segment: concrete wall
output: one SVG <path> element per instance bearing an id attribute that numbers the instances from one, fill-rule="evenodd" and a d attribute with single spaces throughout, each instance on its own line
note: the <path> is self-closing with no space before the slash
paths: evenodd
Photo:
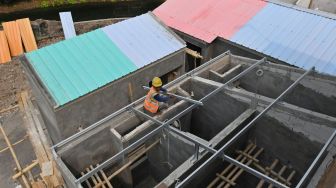
<path id="1" fill-rule="evenodd" d="M 176 78 L 184 73 L 185 50 L 183 49 L 137 71 L 107 85 L 95 91 L 77 99 L 74 101 L 57 108 L 53 112 L 49 110 L 43 110 L 52 107 L 47 107 L 48 103 L 44 101 L 50 101 L 49 97 L 45 95 L 41 96 L 40 91 L 33 91 L 36 95 L 39 106 L 42 110 L 45 118 L 48 131 L 50 134 L 54 143 L 56 143 L 72 135 L 77 132 L 79 128 L 84 128 L 94 123 L 130 103 L 129 94 L 129 84 L 131 84 L 133 88 L 133 101 L 145 95 L 146 91 L 142 89 L 142 86 L 148 84 L 154 76 L 162 76 L 172 71 L 176 72 Z M 31 85 L 40 85 L 40 87 L 34 87 L 33 90 L 40 90 L 42 87 L 40 82 L 36 82 Z M 24 59 L 24 63 L 27 67 L 28 62 Z"/>
<path id="2" fill-rule="evenodd" d="M 258 160 L 263 161 L 264 165 L 269 166 L 276 158 L 280 160 L 281 164 L 286 165 L 297 171 L 292 181 L 297 183 L 301 178 L 312 162 L 317 155 L 320 149 L 322 149 L 322 144 L 318 142 L 310 140 L 302 134 L 297 133 L 288 128 L 289 127 L 284 126 L 282 122 L 272 118 L 265 116 L 260 119 L 249 133 L 248 139 L 249 139 L 257 143 L 258 146 L 264 148 L 264 151 Z M 294 124 L 294 121 L 289 121 L 288 124 Z M 305 122 L 308 124 L 310 122 Z"/>
<path id="3" fill-rule="evenodd" d="M 210 140 L 212 138 L 248 108 L 248 105 L 241 102 L 221 92 L 207 100 L 201 108 L 197 108 L 192 111 L 189 124 L 189 132 L 197 136 L 206 140 Z M 197 81 L 193 81 L 190 90 L 192 90 L 197 99 L 203 97 L 211 91 L 213 87 Z"/>
<path id="4" fill-rule="evenodd" d="M 291 93 L 284 98 L 284 101 L 307 109 L 331 116 L 336 117 L 336 112 L 333 107 L 336 106 L 336 78 L 329 76 L 320 76 L 316 73 L 312 73 L 303 79 L 297 87 L 293 89 Z M 257 76 L 256 71 L 258 70 L 253 71 L 240 79 L 239 87 L 274 99 L 305 72 L 303 70 L 297 69 L 288 70 L 288 67 L 273 64 L 259 67 L 263 72 L 262 76 Z M 239 58 L 232 57 L 232 61 L 243 63 L 243 59 L 239 60 Z"/>
<path id="5" fill-rule="evenodd" d="M 177 135 L 173 133 L 165 132 L 162 140 L 160 146 L 155 148 L 149 152 L 147 156 L 150 164 L 149 168 L 151 173 L 153 177 L 155 177 L 156 181 L 159 182 L 167 176 L 171 172 L 175 169 L 182 163 L 190 157 L 194 152 L 194 144 L 185 140 L 179 139 Z"/>

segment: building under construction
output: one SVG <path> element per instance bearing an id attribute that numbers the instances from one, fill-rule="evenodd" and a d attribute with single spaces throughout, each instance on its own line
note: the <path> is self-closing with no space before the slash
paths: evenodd
<path id="1" fill-rule="evenodd" d="M 313 68 L 306 71 L 281 65 L 270 63 L 266 59 L 256 60 L 233 55 L 227 52 L 167 84 L 167 90 L 182 97 L 173 101 L 168 109 L 155 116 L 150 116 L 143 112 L 142 98 L 130 104 L 74 135 L 53 146 L 54 153 L 58 165 L 69 187 L 94 187 L 98 186 L 113 187 L 228 187 L 232 186 L 241 187 L 315 187 L 331 162 L 335 153 L 335 111 L 331 108 L 336 102 L 334 95 L 336 78 L 316 73 Z"/>
<path id="2" fill-rule="evenodd" d="M 33 33 L 42 40 L 47 36 L 60 37 L 58 32 L 63 28 L 65 40 L 26 53 L 18 58 L 29 82 L 32 98 L 25 92 L 21 93 L 19 106 L 23 118 L 17 123 L 17 118 L 9 119 L 16 124 L 25 124 L 33 148 L 25 146 L 22 150 L 36 159 L 26 167 L 21 166 L 12 147 L 24 141 L 9 142 L 0 120 L 0 127 L 8 147 L 0 151 L 10 150 L 17 166 L 13 179 L 26 187 L 110 188 L 115 187 L 156 188 L 169 187 L 259 187 L 301 188 L 328 187 L 323 181 L 333 176 L 335 170 L 336 142 L 336 89 L 335 64 L 336 18 L 276 2 L 263 0 L 246 0 L 204 1 L 169 0 L 152 12 L 131 18 L 111 21 L 94 21 L 100 26 L 90 25 L 90 31 L 77 36 L 70 13 L 61 14 L 64 18 L 63 22 L 35 21 L 31 32 L 24 33 L 26 37 Z M 169 107 L 156 114 L 149 114 L 143 107 L 147 87 L 154 76 L 160 76 L 169 95 L 175 96 L 169 100 Z M 316 26 L 304 24 L 309 20 L 320 23 Z M 30 27 L 29 20 L 21 20 L 24 26 Z M 5 161 L 4 170 L 12 168 Z M 218 22 L 219 17 L 226 17 L 225 21 Z M 21 45 L 20 54 L 27 47 Z M 83 27 L 87 23 L 75 23 Z M 288 22 L 293 19 L 296 24 Z"/>

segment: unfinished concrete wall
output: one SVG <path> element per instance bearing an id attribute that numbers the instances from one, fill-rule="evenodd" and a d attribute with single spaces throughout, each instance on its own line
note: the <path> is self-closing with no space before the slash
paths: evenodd
<path id="1" fill-rule="evenodd" d="M 244 150 L 250 141 L 257 145 L 257 149 L 264 148 L 264 149 L 257 159 L 260 161 L 260 165 L 265 167 L 270 165 L 275 159 L 279 159 L 279 162 L 274 171 L 279 171 L 283 164 L 287 166 L 287 171 L 283 174 L 286 178 L 293 169 L 297 172 L 291 182 L 293 183 L 292 186 L 296 185 L 317 155 L 324 143 L 325 136 L 330 136 L 330 129 L 324 127 L 325 130 L 317 131 L 316 132 L 319 136 L 319 141 L 313 140 L 307 136 L 309 131 L 303 127 L 299 128 L 301 132 L 294 131 L 291 127 L 300 121 L 305 122 L 304 126 L 319 127 L 320 125 L 315 122 L 313 123 L 307 120 L 298 118 L 296 119 L 288 118 L 292 116 L 285 111 L 274 109 L 269 112 L 271 116 L 267 115 L 261 118 L 248 132 L 243 135 L 228 148 L 225 153 L 234 158 L 239 155 L 235 151 L 240 150 Z M 216 174 L 221 172 L 230 164 L 219 159 L 218 159 L 213 162 L 198 175 L 194 177 L 192 182 L 185 187 L 196 187 L 194 186 L 206 187 L 216 176 Z M 234 182 L 239 182 L 235 187 L 255 187 L 260 180 L 254 176 L 244 171 L 243 174 Z M 190 171 L 198 166 L 197 163 L 195 166 L 190 168 Z M 203 160 L 210 156 L 205 155 Z M 226 143 L 224 142 L 219 144 L 222 145 Z M 253 164 L 252 168 L 256 168 Z M 281 117 L 277 115 L 282 114 Z M 218 148 L 220 146 L 214 146 Z"/>
<path id="2" fill-rule="evenodd" d="M 334 77 L 325 75 L 319 75 L 315 73 L 312 73 L 305 77 L 291 93 L 284 98 L 284 101 L 313 111 L 331 116 L 336 117 L 336 112 L 333 107 L 336 105 L 336 80 Z M 268 62 L 259 66 L 236 82 L 235 86 L 239 88 L 244 89 L 250 92 L 260 94 L 270 98 L 275 98 L 278 96 L 306 71 L 281 65 L 273 64 Z M 202 71 L 198 75 L 204 78 L 212 80 L 217 82 L 224 83 L 234 76 L 239 74 L 249 66 L 258 61 L 243 57 L 245 58 L 232 55 L 221 59 Z"/>
<path id="3" fill-rule="evenodd" d="M 304 78 L 300 83 L 290 94 L 285 97 L 284 101 L 310 110 L 335 117 L 336 117 L 336 111 L 333 109 L 336 104 L 336 79 L 332 77 L 328 76 L 319 76 L 313 73 Z M 304 71 L 298 69 L 290 71 L 282 66 L 273 65 L 267 66 L 260 66 L 261 75 L 256 74 L 258 70 L 253 71 L 239 80 L 240 84 L 238 86 L 251 92 L 257 93 L 271 98 L 275 98 L 297 79 Z M 232 61 L 237 62 L 244 62 L 243 60 L 238 58 L 232 57 Z"/>
<path id="4" fill-rule="evenodd" d="M 77 132 L 79 128 L 84 128 L 112 113 L 130 103 L 129 84 L 132 86 L 133 96 L 133 101 L 145 95 L 146 91 L 141 87 L 144 85 L 148 85 L 148 84 L 154 76 L 162 76 L 173 71 L 177 77 L 184 73 L 185 50 L 183 49 L 139 70 L 107 85 L 97 90 L 60 107 L 58 107 L 51 112 L 50 110 L 43 110 L 44 116 L 48 130 L 51 132 L 51 136 L 54 143 L 58 142 L 72 135 Z M 48 96 L 41 96 L 41 94 L 38 90 L 35 94 L 39 100 L 37 101 L 41 109 L 52 108 L 47 106 L 53 103 Z M 39 90 L 43 88 L 42 84 L 36 80 L 36 76 L 31 76 L 35 78 L 30 80 L 40 87 L 35 87 L 33 88 Z M 29 64 L 24 57 L 23 64 L 29 68 Z M 30 74 L 34 75 L 31 70 Z M 49 100 L 49 102 L 44 102 Z"/>
<path id="5" fill-rule="evenodd" d="M 194 147 L 193 143 L 183 140 L 179 139 L 177 134 L 166 132 L 161 139 L 161 143 L 160 147 L 155 148 L 148 153 L 148 158 L 150 165 L 150 170 L 152 175 L 155 179 L 157 183 L 163 179 L 171 172 L 191 156 L 192 156 L 194 151 Z"/>
<path id="6" fill-rule="evenodd" d="M 184 131 L 188 127 L 187 131 L 197 136 L 206 140 L 210 140 L 219 132 L 223 129 L 230 123 L 247 109 L 248 105 L 241 102 L 229 96 L 224 93 L 220 92 L 205 102 L 203 107 L 194 109 L 191 113 L 188 124 L 184 123 L 182 127 Z M 203 97 L 207 94 L 214 90 L 213 86 L 193 80 L 183 85 L 181 88 L 185 88 L 188 93 L 193 92 L 195 99 L 199 99 Z"/>

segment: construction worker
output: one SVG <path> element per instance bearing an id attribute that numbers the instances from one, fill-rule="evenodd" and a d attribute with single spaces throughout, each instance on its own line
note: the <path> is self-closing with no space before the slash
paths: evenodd
<path id="1" fill-rule="evenodd" d="M 167 93 L 167 90 L 163 88 L 162 87 L 162 82 L 160 78 L 158 77 L 154 77 L 152 81 L 152 86 L 149 91 L 145 99 L 144 104 L 144 109 L 153 114 L 156 114 L 161 109 L 166 108 L 168 107 L 167 103 L 169 99 L 170 98 L 166 95 L 161 93 Z"/>

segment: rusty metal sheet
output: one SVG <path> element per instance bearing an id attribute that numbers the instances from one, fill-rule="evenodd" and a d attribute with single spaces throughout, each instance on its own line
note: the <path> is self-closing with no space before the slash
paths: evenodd
<path id="1" fill-rule="evenodd" d="M 26 52 L 30 52 L 37 49 L 37 45 L 36 42 L 32 29 L 31 24 L 29 18 L 26 18 L 22 19 L 16 20 L 18 27 L 19 27 L 21 36 L 25 49 Z"/>
<path id="2" fill-rule="evenodd" d="M 0 63 L 5 63 L 11 60 L 10 52 L 9 49 L 6 36 L 5 35 L 4 31 L 0 31 Z"/>

